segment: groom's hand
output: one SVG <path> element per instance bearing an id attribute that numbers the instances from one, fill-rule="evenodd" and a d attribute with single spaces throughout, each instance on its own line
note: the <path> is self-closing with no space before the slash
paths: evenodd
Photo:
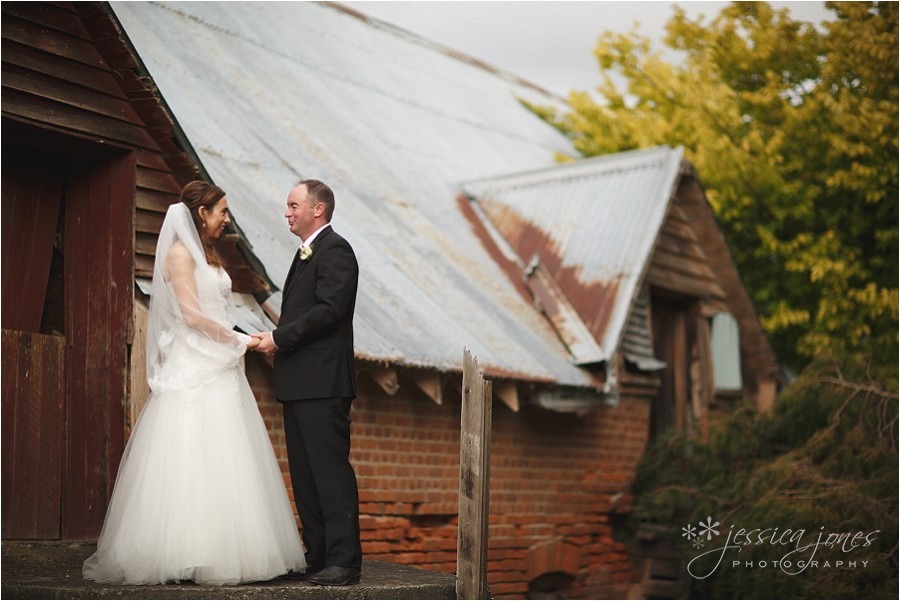
<path id="1" fill-rule="evenodd" d="M 272 357 L 277 349 L 277 347 L 274 342 L 271 332 L 262 332 L 253 334 L 252 337 L 260 341 L 254 349 L 256 351 L 266 355 L 267 357 Z"/>

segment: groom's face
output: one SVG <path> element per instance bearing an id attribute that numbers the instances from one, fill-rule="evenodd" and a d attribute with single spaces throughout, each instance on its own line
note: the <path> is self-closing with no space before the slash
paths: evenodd
<path id="1" fill-rule="evenodd" d="M 292 233 L 304 240 L 318 228 L 317 220 L 318 214 L 322 212 L 319 206 L 312 203 L 305 185 L 299 185 L 292 189 L 287 198 L 287 208 L 284 215 L 288 222 L 289 227 Z"/>

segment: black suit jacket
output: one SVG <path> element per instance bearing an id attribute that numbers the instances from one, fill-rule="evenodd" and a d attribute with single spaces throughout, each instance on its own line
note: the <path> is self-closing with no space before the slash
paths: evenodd
<path id="1" fill-rule="evenodd" d="M 301 261 L 296 254 L 283 289 L 281 312 L 278 326 L 273 332 L 273 338 L 278 348 L 274 358 L 274 385 L 276 397 L 280 402 L 320 398 L 356 398 L 356 379 L 352 325 L 358 286 L 358 263 L 350 244 L 329 226 L 322 230 L 312 243 L 313 255 L 306 261 Z"/>

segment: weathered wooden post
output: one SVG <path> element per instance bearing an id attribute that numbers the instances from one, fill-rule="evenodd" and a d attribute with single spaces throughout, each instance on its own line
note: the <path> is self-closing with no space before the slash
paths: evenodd
<path id="1" fill-rule="evenodd" d="M 485 380 L 470 352 L 464 349 L 461 420 L 459 500 L 457 575 L 456 589 L 457 599 L 489 599 L 487 576 L 490 459 L 492 404 L 492 391 L 491 382 Z"/>

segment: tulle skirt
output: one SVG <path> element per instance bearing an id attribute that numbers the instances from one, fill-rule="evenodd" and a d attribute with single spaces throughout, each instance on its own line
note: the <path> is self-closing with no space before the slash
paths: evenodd
<path id="1" fill-rule="evenodd" d="M 84 562 L 83 577 L 104 583 L 153 584 L 191 580 L 200 584 L 221 585 L 268 580 L 292 570 L 301 571 L 305 568 L 304 554 L 282 476 L 265 427 L 245 376 L 239 366 L 226 371 L 214 380 L 195 387 L 152 393 L 126 447 L 96 553 Z"/>

